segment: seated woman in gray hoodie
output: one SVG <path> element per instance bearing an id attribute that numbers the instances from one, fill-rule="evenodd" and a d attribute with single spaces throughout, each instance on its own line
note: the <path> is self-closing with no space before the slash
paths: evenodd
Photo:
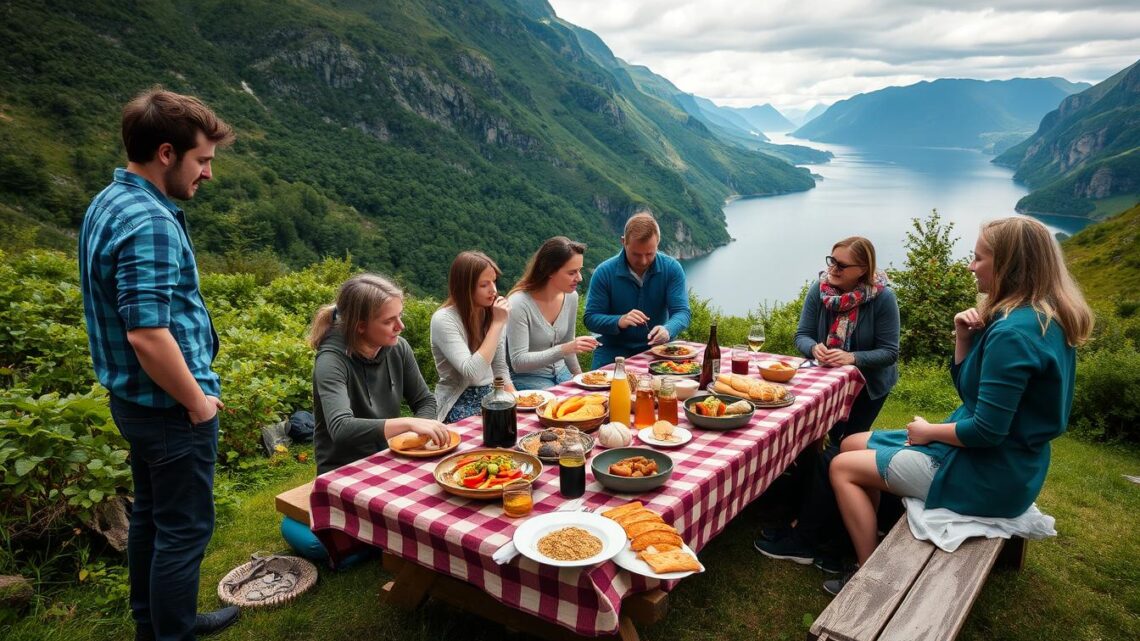
<path id="1" fill-rule="evenodd" d="M 317 351 L 313 374 L 313 396 L 316 425 L 314 441 L 318 472 L 322 474 L 388 448 L 387 439 L 408 431 L 427 437 L 441 446 L 449 441 L 446 427 L 436 419 L 437 409 L 435 398 L 422 376 L 409 343 L 399 335 L 402 331 L 403 292 L 385 278 L 372 274 L 360 274 L 349 279 L 340 288 L 335 305 L 327 305 L 316 313 L 308 341 Z M 401 404 L 405 400 L 411 409 L 414 417 L 401 417 Z"/>
<path id="2" fill-rule="evenodd" d="M 399 335 L 402 331 L 403 292 L 385 278 L 372 274 L 359 274 L 346 281 L 339 290 L 335 304 L 322 307 L 315 315 L 309 335 L 309 343 L 317 352 L 312 376 L 315 423 L 314 443 L 318 474 L 322 474 L 386 449 L 390 438 L 409 431 L 428 438 L 437 445 L 449 443 L 447 428 L 436 419 L 436 402 L 420 371 L 409 343 Z M 297 552 L 309 558 L 322 559 L 328 555 L 308 526 L 285 517 L 281 533 Z M 415 416 L 401 417 L 401 401 L 406 401 Z"/>

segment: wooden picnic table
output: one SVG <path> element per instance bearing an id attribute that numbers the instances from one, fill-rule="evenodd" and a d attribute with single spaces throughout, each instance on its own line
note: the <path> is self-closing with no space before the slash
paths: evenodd
<path id="1" fill-rule="evenodd" d="M 505 565 L 495 564 L 491 555 L 510 540 L 516 527 L 525 520 L 503 517 L 500 503 L 465 499 L 446 493 L 433 479 L 436 460 L 409 459 L 384 451 L 317 477 L 311 497 L 312 529 L 322 535 L 333 531 L 384 549 L 384 566 L 395 574 L 395 580 L 385 587 L 390 604 L 413 609 L 430 595 L 518 629 L 530 631 L 546 638 L 614 637 L 628 640 L 638 638 L 634 623 L 652 622 L 665 614 L 665 594 L 678 583 L 629 573 L 610 561 L 586 568 L 555 568 L 520 556 Z M 693 427 L 681 413 L 681 425 L 693 430 L 693 439 L 680 448 L 665 450 L 674 461 L 674 472 L 665 486 L 641 495 L 614 495 L 588 475 L 585 504 L 600 511 L 637 499 L 672 523 L 697 553 L 752 501 L 759 497 L 808 445 L 822 438 L 836 421 L 845 418 L 864 381 L 855 367 L 802 369 L 788 385 L 796 403 L 782 409 L 758 409 L 747 426 L 731 431 L 709 431 Z M 534 482 L 534 514 L 552 512 L 565 501 L 558 493 L 558 465 L 549 465 Z M 474 416 L 449 426 L 464 437 L 458 451 L 482 447 L 480 416 Z M 533 412 L 519 412 L 519 437 L 542 428 Z M 645 372 L 653 356 L 643 353 L 626 360 L 627 368 Z M 550 390 L 560 396 L 582 392 L 570 382 Z M 727 374 L 731 364 L 725 358 L 721 366 Z"/>

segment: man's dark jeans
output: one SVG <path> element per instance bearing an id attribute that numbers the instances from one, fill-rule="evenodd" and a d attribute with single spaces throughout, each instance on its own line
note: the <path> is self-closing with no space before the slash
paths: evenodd
<path id="1" fill-rule="evenodd" d="M 129 444 L 134 487 L 134 502 L 128 540 L 131 609 L 137 626 L 141 629 L 152 627 L 158 641 L 179 641 L 193 639 L 198 597 L 200 564 L 214 528 L 213 479 L 217 455 L 218 417 L 192 426 L 185 409 L 180 406 L 168 409 L 149 408 L 112 396 L 111 413 L 118 428 Z"/>

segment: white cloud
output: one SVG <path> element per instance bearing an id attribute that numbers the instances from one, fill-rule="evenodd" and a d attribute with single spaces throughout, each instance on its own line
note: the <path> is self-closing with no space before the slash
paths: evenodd
<path id="1" fill-rule="evenodd" d="M 1140 54 L 1140 4 L 1134 0 L 1108 1 L 1013 0 L 1007 1 L 960 0 L 956 3 L 867 0 L 742 2 L 738 0 L 550 0 L 561 18 L 597 33 L 617 55 L 631 63 L 645 65 L 682 89 L 724 104 L 743 106 L 770 102 L 781 108 L 806 108 L 818 102 L 832 103 L 853 94 L 943 77 L 990 79 L 1051 76 L 1095 83 L 1136 61 Z"/>

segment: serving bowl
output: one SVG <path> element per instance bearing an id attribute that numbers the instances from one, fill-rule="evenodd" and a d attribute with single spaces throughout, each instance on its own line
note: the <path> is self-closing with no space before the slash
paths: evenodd
<path id="1" fill-rule="evenodd" d="M 567 444 L 569 435 L 563 428 L 553 427 L 530 433 L 520 438 L 515 449 L 529 453 L 548 463 L 557 463 L 560 454 Z M 595 439 L 592 435 L 579 432 L 579 437 L 584 453 L 588 458 L 595 445 Z M 553 440 L 543 441 L 543 434 L 549 434 L 553 436 Z M 548 451 L 541 448 L 546 442 L 552 446 Z"/>
<path id="2" fill-rule="evenodd" d="M 584 432 L 594 431 L 609 419 L 608 395 L 596 394 L 589 394 L 572 396 L 564 399 L 552 399 L 538 406 L 536 413 L 540 424 L 546 427 L 575 427 Z M 604 412 L 600 416 L 585 418 L 559 418 L 547 416 L 547 410 L 554 403 L 564 404 L 578 398 L 585 398 L 590 396 L 601 397 Z"/>
<path id="3" fill-rule="evenodd" d="M 699 385 L 697 380 L 689 378 L 674 378 L 674 385 L 678 400 L 684 401 L 690 398 L 697 392 Z"/>
<path id="4" fill-rule="evenodd" d="M 606 488 L 616 492 L 627 493 L 640 493 L 655 489 L 663 485 L 671 475 L 673 470 L 673 460 L 666 454 L 649 448 L 639 447 L 625 447 L 607 450 L 593 457 L 590 463 L 594 477 Z M 609 466 L 621 460 L 636 456 L 642 456 L 656 462 L 659 473 L 646 477 L 626 477 L 609 474 Z"/>
<path id="5" fill-rule="evenodd" d="M 755 404 L 748 399 L 721 393 L 704 392 L 696 395 L 685 402 L 683 407 L 688 420 L 697 427 L 712 430 L 728 430 L 735 429 L 746 426 L 755 412 Z M 701 415 L 692 410 L 692 406 L 705 400 L 710 396 L 715 396 L 724 403 L 728 405 L 742 400 L 748 402 L 751 408 L 749 412 L 737 415 L 714 417 Z"/>
<path id="6" fill-rule="evenodd" d="M 781 361 L 762 361 L 758 363 L 758 368 L 762 378 L 769 381 L 774 382 L 785 383 L 791 380 L 797 374 L 797 369 Z M 778 364 L 785 367 L 775 369 L 772 367 Z"/>

